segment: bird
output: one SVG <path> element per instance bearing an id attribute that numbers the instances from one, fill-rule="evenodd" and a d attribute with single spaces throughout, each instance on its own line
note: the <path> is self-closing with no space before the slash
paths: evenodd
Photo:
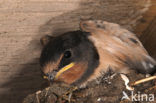
<path id="1" fill-rule="evenodd" d="M 70 31 L 63 34 L 55 37 L 48 35 L 43 36 L 40 40 L 43 47 L 41 53 L 40 60 L 41 70 L 47 79 L 51 82 L 56 81 L 65 83 L 71 85 L 75 85 L 81 87 L 85 86 L 91 81 L 93 81 L 102 76 L 102 74 L 107 72 L 110 68 L 116 73 L 121 73 L 126 74 L 133 70 L 139 73 L 146 74 L 154 74 L 156 71 L 156 62 L 149 54 L 143 46 L 135 34 L 127 30 L 123 27 L 115 23 L 99 20 L 82 20 L 79 25 L 81 29 L 74 31 Z"/>

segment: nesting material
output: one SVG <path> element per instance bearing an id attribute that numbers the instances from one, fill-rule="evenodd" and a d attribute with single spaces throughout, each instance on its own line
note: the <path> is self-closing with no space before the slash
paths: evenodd
<path id="1" fill-rule="evenodd" d="M 127 90 L 124 82 L 121 78 L 120 74 L 117 74 L 112 78 L 105 75 L 104 77 L 100 78 L 99 79 L 98 84 L 97 81 L 91 82 L 86 88 L 80 89 L 77 90 L 72 92 L 72 95 L 71 95 L 66 96 L 71 98 L 70 99 L 71 103 L 101 103 L 105 102 L 110 103 L 132 103 L 131 98 L 131 93 L 132 91 Z M 54 83 L 46 89 L 42 90 L 38 95 L 38 98 L 36 98 L 36 93 L 28 95 L 24 100 L 23 103 L 61 103 L 68 102 L 68 98 L 66 98 L 66 99 L 62 96 L 73 87 L 58 83 Z M 136 94 L 148 94 L 146 95 L 152 94 L 156 95 L 156 92 L 155 81 L 150 81 L 134 86 L 134 90 L 133 93 Z M 145 78 L 145 75 L 134 73 L 136 72 L 132 72 L 126 76 L 129 78 L 130 83 Z M 130 100 L 126 99 L 122 99 L 123 95 L 123 92 L 126 93 Z M 145 103 L 148 101 L 140 101 L 142 102 L 137 102 L 140 103 Z M 155 101 L 151 102 L 149 103 L 155 103 L 153 102 Z"/>

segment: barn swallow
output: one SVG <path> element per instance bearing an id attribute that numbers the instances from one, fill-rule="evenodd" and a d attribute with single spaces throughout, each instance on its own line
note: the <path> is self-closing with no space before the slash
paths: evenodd
<path id="1" fill-rule="evenodd" d="M 110 67 L 114 72 L 118 73 L 122 73 L 126 74 L 130 72 L 130 70 L 134 70 L 140 73 L 147 74 L 152 74 L 156 72 L 156 62 L 148 53 L 145 49 L 142 44 L 136 36 L 136 35 L 129 31 L 123 28 L 117 24 L 99 20 L 86 20 L 80 22 L 80 30 L 76 31 L 67 32 L 61 35 L 55 37 L 49 36 L 44 36 L 41 40 L 43 47 L 40 58 L 41 70 L 50 81 L 58 81 L 63 82 L 69 84 L 73 84 L 81 86 L 81 85 L 85 85 L 90 81 L 94 80 L 101 76 L 103 72 L 107 72 Z"/>

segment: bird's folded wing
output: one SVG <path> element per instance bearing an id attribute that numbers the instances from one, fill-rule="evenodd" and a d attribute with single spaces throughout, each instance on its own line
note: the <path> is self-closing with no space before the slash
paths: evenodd
<path id="1" fill-rule="evenodd" d="M 149 55 L 142 45 L 142 44 L 136 36 L 136 35 L 120 26 L 117 24 L 99 20 L 87 20 L 85 21 L 81 21 L 80 24 L 80 29 L 85 32 L 90 32 L 91 36 L 90 37 L 94 43 L 98 50 L 98 46 L 101 50 L 101 48 L 105 51 L 105 55 L 108 54 L 111 60 L 111 56 L 113 56 L 112 60 L 112 64 L 115 59 L 118 61 L 123 62 L 127 67 L 135 69 L 143 73 L 150 73 L 154 71 L 154 69 L 153 69 L 156 64 L 155 60 L 151 57 Z M 104 61 L 103 59 L 102 61 Z"/>

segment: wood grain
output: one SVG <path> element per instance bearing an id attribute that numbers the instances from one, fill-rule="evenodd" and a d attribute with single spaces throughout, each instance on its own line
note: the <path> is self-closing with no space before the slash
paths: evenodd
<path id="1" fill-rule="evenodd" d="M 19 102 L 28 94 L 38 90 L 42 88 L 43 81 L 40 75 L 40 67 L 38 62 L 40 54 L 41 48 L 39 41 L 40 37 L 46 34 L 57 35 L 67 31 L 79 29 L 79 23 L 80 19 L 84 19 L 88 18 L 105 20 L 121 24 L 130 30 L 136 25 L 138 20 L 142 17 L 142 13 L 144 13 L 148 8 L 150 4 L 149 0 L 0 0 L 0 77 L 0 99 L 1 103 L 15 103 Z"/>
<path id="2" fill-rule="evenodd" d="M 146 28 L 150 25 L 151 21 L 155 18 L 156 14 L 156 0 L 151 0 L 151 6 L 150 6 L 148 11 L 145 13 L 144 14 L 142 19 L 140 19 L 140 21 L 135 28 L 134 32 L 139 36 L 142 35 Z"/>
<path id="3" fill-rule="evenodd" d="M 143 44 L 147 50 L 147 52 L 148 50 L 150 54 L 155 58 L 156 58 L 156 15 L 155 17 L 151 22 L 147 28 L 145 29 L 140 38 Z"/>
<path id="4" fill-rule="evenodd" d="M 134 32 L 140 37 L 140 39 L 147 50 L 148 51 L 150 55 L 156 59 L 156 25 L 155 27 L 156 23 L 156 0 L 151 0 L 152 5 L 150 7 L 148 11 L 144 14 L 142 19 L 140 21 L 142 22 L 138 23 L 138 24 L 135 28 Z"/>

